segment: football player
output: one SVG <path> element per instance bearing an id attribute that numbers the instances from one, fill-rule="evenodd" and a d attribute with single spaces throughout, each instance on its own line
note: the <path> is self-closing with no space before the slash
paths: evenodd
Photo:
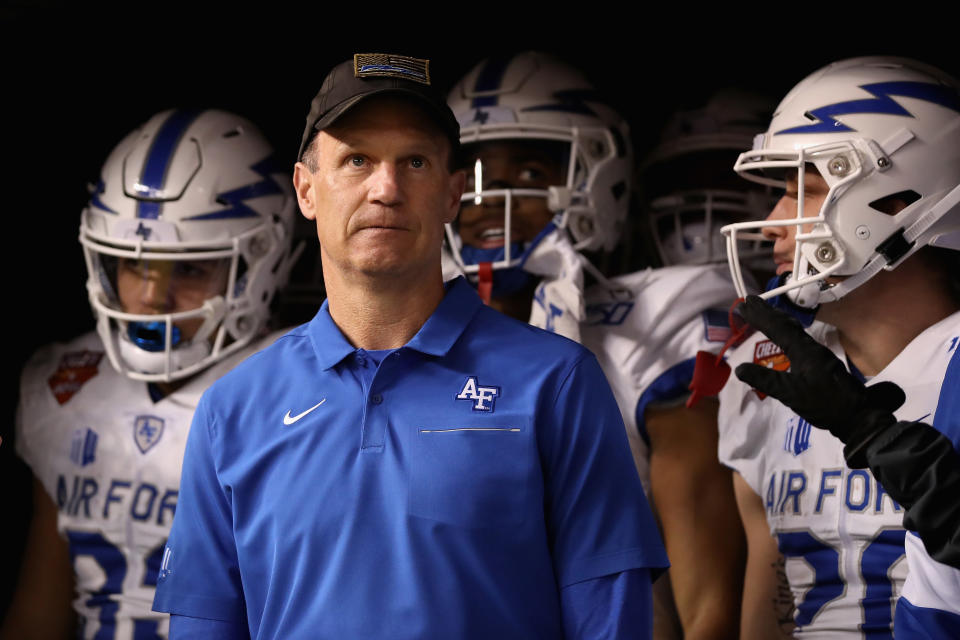
<path id="1" fill-rule="evenodd" d="M 831 350 L 853 375 L 875 387 L 890 381 L 903 389 L 906 401 L 894 413 L 898 421 L 938 421 L 946 372 L 960 336 L 956 249 L 960 249 L 960 101 L 956 81 L 935 68 L 905 58 L 855 58 L 831 64 L 803 80 L 781 102 L 767 130 L 734 166 L 742 176 L 786 188 L 767 220 L 726 226 L 732 274 L 744 296 L 736 240 L 759 229 L 772 241 L 780 283 L 762 297 L 787 297 L 790 305 L 817 318 L 807 330 L 814 339 Z M 831 432 L 811 429 L 810 424 L 784 405 L 733 379 L 721 392 L 720 455 L 734 470 L 738 501 L 749 543 L 743 619 L 744 637 L 762 637 L 795 625 L 797 634 L 837 637 L 891 637 L 897 598 L 897 638 L 917 630 L 901 626 L 901 610 L 906 610 L 936 637 L 955 637 L 956 628 L 942 635 L 932 629 L 960 610 L 956 576 L 927 556 L 918 537 L 904 533 L 903 510 L 863 464 L 847 465 L 842 442 Z M 791 365 L 780 347 L 758 332 L 734 351 L 731 364 L 754 363 L 780 371 Z M 853 401 L 844 395 L 837 406 Z M 787 584 L 793 598 L 783 598 Z"/>
<path id="2" fill-rule="evenodd" d="M 726 311 L 736 294 L 723 268 L 717 265 L 678 266 L 642 271 L 608 281 L 583 253 L 613 249 L 621 238 L 629 207 L 632 155 L 628 126 L 578 71 L 545 53 L 525 52 L 514 56 L 484 60 L 453 88 L 448 102 L 459 119 L 468 180 L 458 220 L 448 227 L 448 277 L 458 272 L 469 274 L 491 305 L 513 316 L 580 341 L 597 355 L 617 398 L 644 487 L 651 494 L 664 529 L 679 614 L 688 638 L 736 633 L 742 563 L 741 538 L 729 476 L 716 460 L 716 403 L 703 402 L 694 410 L 683 406 L 697 349 L 717 349 L 725 340 Z M 656 599 L 655 637 L 674 637 L 672 612 L 665 607 L 660 593 Z M 599 283 L 585 291 L 587 275 Z M 702 549 L 713 549 L 705 562 Z"/>
<path id="3" fill-rule="evenodd" d="M 16 445 L 35 476 L 34 514 L 18 589 L 1 631 L 4 637 L 154 638 L 167 636 L 168 616 L 150 611 L 161 558 L 177 502 L 181 461 L 192 414 L 202 392 L 233 365 L 270 341 L 264 337 L 271 299 L 284 281 L 296 254 L 290 250 L 295 202 L 288 177 L 275 165 L 273 149 L 252 122 L 228 112 L 172 110 L 159 113 L 123 139 L 110 154 L 81 218 L 80 237 L 88 272 L 87 287 L 97 329 L 66 344 L 51 344 L 35 353 L 22 373 Z"/>

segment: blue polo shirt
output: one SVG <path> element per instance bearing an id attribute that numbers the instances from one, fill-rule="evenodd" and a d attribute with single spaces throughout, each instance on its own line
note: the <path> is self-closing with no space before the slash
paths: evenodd
<path id="1" fill-rule="evenodd" d="M 199 403 L 187 444 L 178 506 L 158 584 L 154 608 L 180 615 L 246 623 L 253 638 L 561 638 L 560 590 L 570 585 L 632 569 L 666 567 L 666 557 L 636 473 L 617 405 L 594 356 L 577 344 L 509 318 L 482 305 L 474 290 L 462 279 L 451 284 L 438 308 L 405 347 L 373 355 L 350 345 L 329 316 L 326 302 L 311 323 L 297 328 L 214 384 Z"/>

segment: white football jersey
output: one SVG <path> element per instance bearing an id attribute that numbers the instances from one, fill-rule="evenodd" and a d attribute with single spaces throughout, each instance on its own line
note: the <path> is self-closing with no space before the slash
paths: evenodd
<path id="1" fill-rule="evenodd" d="M 827 431 L 815 428 L 773 398 L 763 398 L 733 375 L 721 394 L 719 460 L 736 470 L 764 502 L 770 530 L 786 560 L 786 571 L 796 606 L 796 636 L 815 638 L 892 637 L 893 611 L 907 575 L 901 507 L 890 498 L 868 469 L 848 469 L 843 456 L 843 444 Z M 949 358 L 945 345 L 957 334 L 958 313 L 920 333 L 870 384 L 889 379 L 902 387 L 908 400 L 895 414 L 899 420 L 932 421 Z M 745 361 L 784 370 L 790 364 L 779 348 L 759 332 L 732 351 L 728 360 L 732 368 Z M 807 331 L 846 362 L 835 329 L 817 321 Z"/>
<path id="2" fill-rule="evenodd" d="M 613 288 L 602 285 L 591 287 L 586 293 L 586 322 L 581 328 L 581 342 L 596 355 L 616 397 L 627 431 L 630 444 L 645 490 L 649 493 L 649 452 L 643 420 L 644 409 L 648 406 L 685 395 L 692 374 L 694 358 L 699 350 L 718 352 L 729 335 L 728 310 L 737 296 L 726 266 L 675 266 L 644 270 L 612 279 Z"/>
<path id="3" fill-rule="evenodd" d="M 81 619 L 81 638 L 150 638 L 168 635 L 168 615 L 150 611 L 164 547 L 176 508 L 181 464 L 194 409 L 206 388 L 243 359 L 273 342 L 281 333 L 273 334 L 197 375 L 177 391 L 154 403 L 145 383 L 131 380 L 115 371 L 104 354 L 100 338 L 93 331 L 66 344 L 50 344 L 34 354 L 22 372 L 17 424 L 17 449 L 59 509 L 58 530 L 69 543 L 76 579 L 75 609 Z"/>

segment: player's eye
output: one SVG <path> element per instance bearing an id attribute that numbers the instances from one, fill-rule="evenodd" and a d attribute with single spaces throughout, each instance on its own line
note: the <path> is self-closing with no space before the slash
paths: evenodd
<path id="1" fill-rule="evenodd" d="M 177 262 L 174 268 L 174 273 L 177 277 L 194 279 L 206 277 L 208 270 L 206 266 L 195 263 L 187 262 Z"/>
<path id="2" fill-rule="evenodd" d="M 410 159 L 410 165 L 412 168 L 419 169 L 425 167 L 426 164 L 424 159 L 419 157 L 415 157 Z"/>
<path id="3" fill-rule="evenodd" d="M 534 165 L 526 165 L 520 169 L 518 176 L 521 182 L 530 183 L 535 183 L 543 181 L 545 178 L 545 172 L 540 168 Z"/>
<path id="4" fill-rule="evenodd" d="M 119 261 L 119 268 L 125 271 L 135 273 L 139 273 L 147 269 L 149 265 L 145 261 L 127 258 L 121 258 Z"/>

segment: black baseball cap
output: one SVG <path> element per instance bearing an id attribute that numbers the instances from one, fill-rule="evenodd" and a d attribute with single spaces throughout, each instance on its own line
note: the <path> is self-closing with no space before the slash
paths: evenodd
<path id="1" fill-rule="evenodd" d="M 435 122 L 448 137 L 454 155 L 459 147 L 459 124 L 443 97 L 431 84 L 428 60 L 393 54 L 355 54 L 352 59 L 339 64 L 329 72 L 311 104 L 297 159 L 301 161 L 308 144 L 315 132 L 327 128 L 350 109 L 366 98 L 375 95 L 393 93 L 412 97 L 420 101 Z"/>

